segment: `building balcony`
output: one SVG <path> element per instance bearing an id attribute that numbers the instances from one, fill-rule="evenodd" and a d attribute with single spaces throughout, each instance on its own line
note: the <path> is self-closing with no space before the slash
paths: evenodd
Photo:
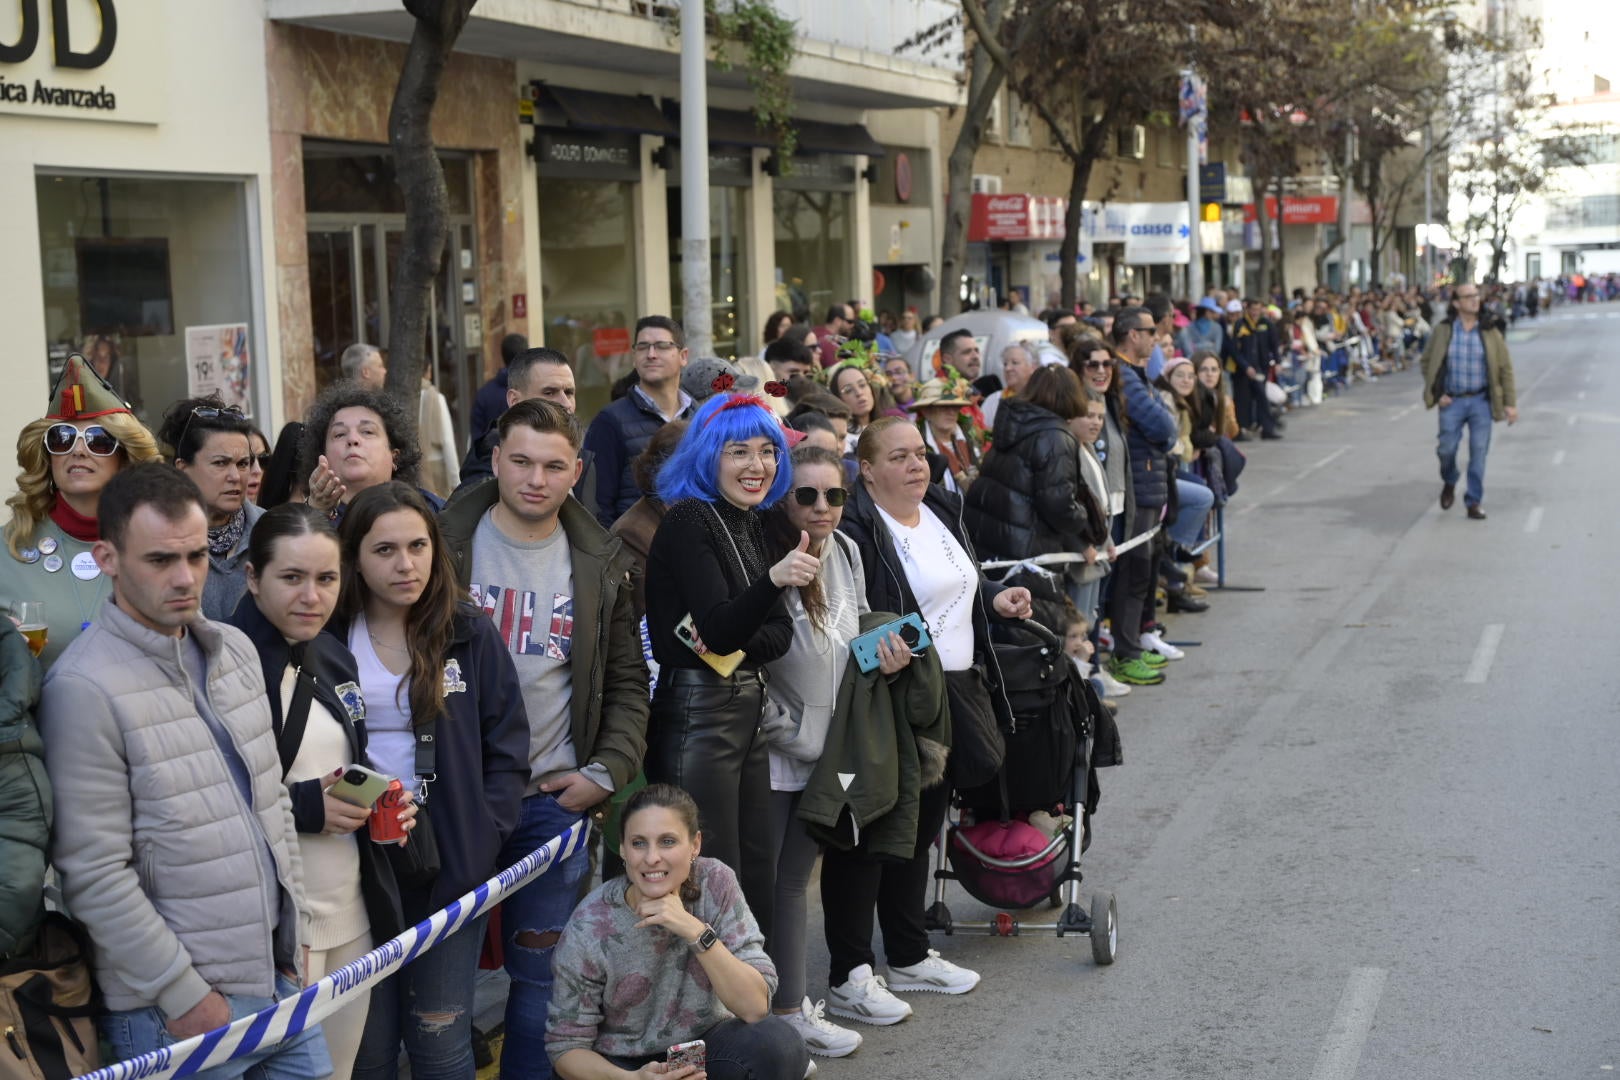
<path id="1" fill-rule="evenodd" d="M 802 102 L 856 109 L 927 108 L 960 103 L 963 93 L 958 78 L 961 48 L 960 37 L 925 56 L 913 51 L 897 54 L 899 45 L 920 31 L 947 18 L 956 6 L 943 0 L 773 0 L 780 11 L 797 22 L 801 37 L 790 74 L 796 97 Z M 553 66 L 615 72 L 644 78 L 677 80 L 679 75 L 679 5 L 653 0 L 479 0 L 457 45 L 458 51 Z M 406 42 L 413 32 L 414 20 L 396 0 L 267 0 L 268 18 L 338 33 Z M 746 79 L 739 66 L 723 71 L 711 61 L 708 81 L 715 87 L 746 88 Z"/>

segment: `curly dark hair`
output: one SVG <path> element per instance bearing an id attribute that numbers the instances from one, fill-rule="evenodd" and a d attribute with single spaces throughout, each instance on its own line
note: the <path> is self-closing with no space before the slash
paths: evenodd
<path id="1" fill-rule="evenodd" d="M 417 484 L 421 456 L 414 416 L 391 395 L 367 389 L 347 380 L 333 384 L 321 393 L 305 416 L 299 456 L 299 477 L 308 477 L 314 470 L 324 450 L 328 432 L 335 414 L 344 408 L 363 407 L 375 413 L 381 420 L 391 449 L 396 452 L 393 479 L 413 485 Z"/>

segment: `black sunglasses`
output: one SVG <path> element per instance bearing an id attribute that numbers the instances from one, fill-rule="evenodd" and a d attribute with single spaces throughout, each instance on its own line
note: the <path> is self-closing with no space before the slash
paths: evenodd
<path id="1" fill-rule="evenodd" d="M 1085 360 L 1082 365 L 1086 370 L 1103 370 L 1112 367 L 1112 362 L 1105 360 Z"/>
<path id="2" fill-rule="evenodd" d="M 118 451 L 120 445 L 116 437 L 101 425 L 91 425 L 81 431 L 71 423 L 57 423 L 48 428 L 44 434 L 43 442 L 48 453 L 59 456 L 71 453 L 77 440 L 82 437 L 88 452 L 95 456 L 110 456 Z"/>
<path id="3" fill-rule="evenodd" d="M 192 409 L 177 441 L 175 446 L 176 452 L 183 443 L 192 419 L 211 420 L 223 417 L 234 420 L 245 420 L 245 415 L 243 410 L 236 406 L 228 406 L 221 408 L 209 406 L 197 406 Z"/>
<path id="4" fill-rule="evenodd" d="M 268 469 L 273 458 L 273 453 L 266 452 L 261 454 L 253 455 L 253 458 L 261 469 Z"/>
<path id="5" fill-rule="evenodd" d="M 848 492 L 844 487 L 833 487 L 823 491 L 814 487 L 805 486 L 793 489 L 794 500 L 801 506 L 808 507 L 814 507 L 819 499 L 824 493 L 829 507 L 834 508 L 842 507 L 846 503 Z"/>

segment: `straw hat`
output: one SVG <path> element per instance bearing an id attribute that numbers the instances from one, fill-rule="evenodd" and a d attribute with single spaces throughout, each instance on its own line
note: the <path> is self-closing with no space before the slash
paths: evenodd
<path id="1" fill-rule="evenodd" d="M 969 397 L 970 390 L 965 380 L 957 380 L 949 382 L 941 377 L 926 381 L 917 391 L 913 399 L 906 408 L 916 410 L 933 406 L 949 406 L 966 407 L 973 404 Z"/>

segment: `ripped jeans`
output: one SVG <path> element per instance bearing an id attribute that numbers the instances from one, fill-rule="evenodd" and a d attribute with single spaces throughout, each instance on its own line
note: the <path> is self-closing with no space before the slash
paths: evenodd
<path id="1" fill-rule="evenodd" d="M 500 1065 L 501 1080 L 545 1080 L 554 1074 L 545 1047 L 545 1034 L 552 988 L 552 956 L 556 939 L 577 904 L 582 881 L 589 872 L 588 852 L 583 848 L 561 863 L 553 866 L 503 901 L 501 922 L 505 967 L 510 979 L 505 1016 L 505 1033 Z M 538 793 L 523 799 L 519 823 L 500 856 L 500 865 L 509 866 L 575 824 L 583 815 L 566 810 L 551 793 Z"/>
<path id="2" fill-rule="evenodd" d="M 353 1080 L 396 1080 L 401 1043 L 409 1057 L 412 1080 L 474 1080 L 476 1073 L 471 1038 L 476 979 L 488 915 L 473 920 L 373 988 L 365 1029 L 352 1076 Z"/>

